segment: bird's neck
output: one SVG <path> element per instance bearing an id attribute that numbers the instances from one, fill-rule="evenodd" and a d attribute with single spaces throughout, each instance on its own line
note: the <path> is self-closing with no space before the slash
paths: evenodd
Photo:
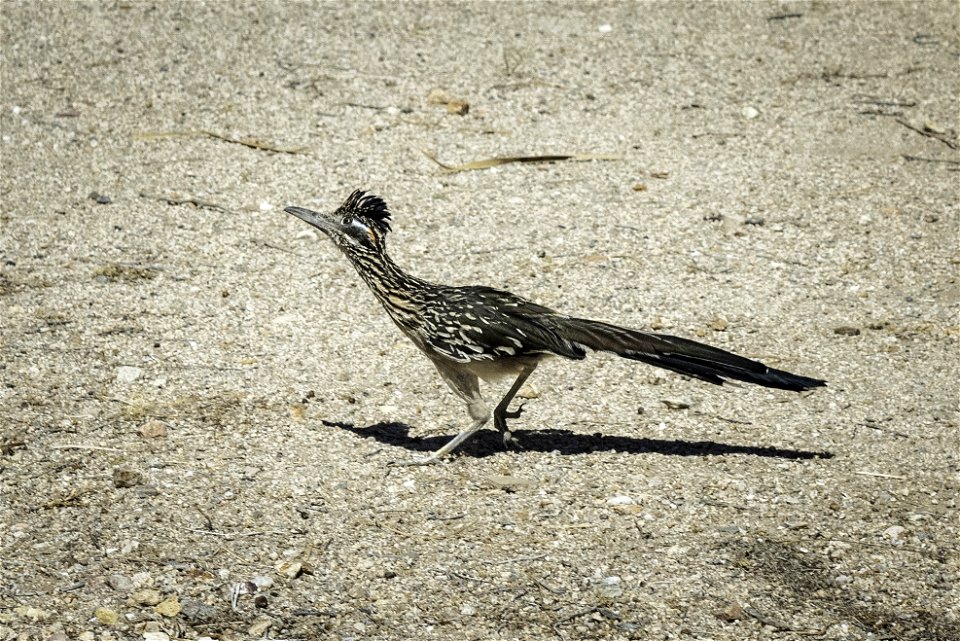
<path id="1" fill-rule="evenodd" d="M 358 273 L 392 316 L 391 308 L 398 305 L 405 306 L 418 303 L 416 293 L 422 291 L 431 284 L 406 272 L 393 261 L 385 251 L 372 252 L 359 255 L 350 255 L 350 259 Z"/>

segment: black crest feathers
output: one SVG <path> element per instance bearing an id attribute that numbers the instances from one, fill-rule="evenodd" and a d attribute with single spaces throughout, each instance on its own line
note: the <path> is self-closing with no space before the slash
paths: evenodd
<path id="1" fill-rule="evenodd" d="M 391 214 L 385 201 L 379 197 L 371 194 L 367 194 L 361 190 L 356 190 L 349 196 L 339 208 L 339 212 L 343 214 L 349 214 L 362 217 L 379 227 L 383 234 L 391 230 L 390 224 Z"/>

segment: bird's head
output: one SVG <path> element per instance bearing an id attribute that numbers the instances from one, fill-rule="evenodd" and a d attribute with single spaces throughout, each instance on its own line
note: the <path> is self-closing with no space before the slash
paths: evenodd
<path id="1" fill-rule="evenodd" d="M 341 250 L 348 254 L 379 252 L 385 250 L 385 237 L 389 233 L 391 214 L 385 202 L 378 197 L 356 189 L 332 214 L 320 213 L 294 206 L 286 207 L 284 211 L 297 217 L 320 230 L 333 240 Z"/>

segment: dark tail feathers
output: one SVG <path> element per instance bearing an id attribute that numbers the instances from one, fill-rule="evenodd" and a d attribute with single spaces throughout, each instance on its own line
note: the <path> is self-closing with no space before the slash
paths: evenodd
<path id="1" fill-rule="evenodd" d="M 559 329 L 559 333 L 565 338 L 592 350 L 612 352 L 622 357 L 640 361 L 716 384 L 722 384 L 725 379 L 733 379 L 769 387 L 795 391 L 802 391 L 825 385 L 825 381 L 793 374 L 768 367 L 762 363 L 694 341 L 668 335 L 640 332 L 593 320 L 570 318 Z"/>

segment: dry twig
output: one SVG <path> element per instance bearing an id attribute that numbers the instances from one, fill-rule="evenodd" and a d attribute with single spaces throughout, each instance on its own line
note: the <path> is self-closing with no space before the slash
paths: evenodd
<path id="1" fill-rule="evenodd" d="M 144 192 L 139 192 L 141 197 L 160 201 L 172 205 L 181 205 L 188 204 L 203 209 L 208 209 L 225 213 L 234 213 L 227 208 L 221 205 L 191 197 L 182 198 L 174 196 L 164 196 L 151 194 Z"/>
<path id="2" fill-rule="evenodd" d="M 880 478 L 892 479 L 899 480 L 905 480 L 906 477 L 897 475 L 893 475 L 881 473 L 866 471 L 856 471 L 855 474 L 865 476 Z"/>
<path id="3" fill-rule="evenodd" d="M 926 127 L 921 128 L 914 126 L 902 119 L 897 119 L 896 122 L 909 129 L 924 136 L 932 138 L 941 142 L 954 150 L 958 149 L 957 143 L 947 137 L 949 132 L 938 132 Z"/>
<path id="4" fill-rule="evenodd" d="M 423 154 L 433 161 L 449 173 L 456 173 L 466 171 L 485 169 L 501 165 L 513 163 L 542 163 L 564 161 L 616 160 L 622 160 L 624 156 L 618 155 L 592 154 L 567 154 L 551 155 L 494 157 L 473 161 L 459 165 L 448 165 L 440 161 L 435 154 L 421 149 Z"/>
<path id="5" fill-rule="evenodd" d="M 147 141 L 179 137 L 206 137 L 230 143 L 244 146 L 252 149 L 277 153 L 294 154 L 301 154 L 308 150 L 306 146 L 296 147 L 282 147 L 273 145 L 251 138 L 237 139 L 207 130 L 187 130 L 185 131 L 150 132 L 135 135 L 134 139 Z"/>

